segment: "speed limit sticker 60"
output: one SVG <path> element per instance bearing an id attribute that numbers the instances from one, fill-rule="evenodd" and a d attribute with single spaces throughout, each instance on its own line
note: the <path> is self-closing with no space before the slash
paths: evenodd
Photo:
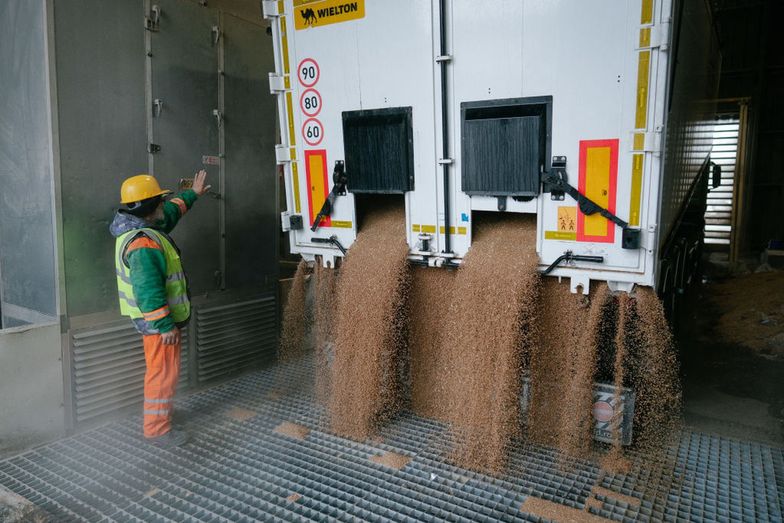
<path id="1" fill-rule="evenodd" d="M 309 118 L 304 123 L 302 127 L 302 134 L 303 138 L 308 145 L 315 146 L 319 145 L 323 139 L 324 133 L 323 127 L 320 121 L 315 118 Z"/>
<path id="2" fill-rule="evenodd" d="M 320 75 L 319 67 L 316 61 L 311 58 L 305 58 L 298 64 L 297 71 L 299 83 L 305 87 L 313 87 L 318 82 Z"/>
<path id="3" fill-rule="evenodd" d="M 300 97 L 300 106 L 303 113 L 309 117 L 315 117 L 320 112 L 322 104 L 321 94 L 316 90 L 311 88 L 305 90 Z"/>

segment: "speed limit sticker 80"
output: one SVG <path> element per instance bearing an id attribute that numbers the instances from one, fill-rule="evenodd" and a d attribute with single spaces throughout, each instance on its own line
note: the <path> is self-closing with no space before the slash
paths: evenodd
<path id="1" fill-rule="evenodd" d="M 303 138 L 308 145 L 315 146 L 319 145 L 323 139 L 324 135 L 324 130 L 320 121 L 315 118 L 309 118 L 304 123 L 302 127 L 302 134 Z"/>
<path id="2" fill-rule="evenodd" d="M 315 89 L 309 88 L 303 92 L 300 98 L 300 108 L 305 115 L 309 117 L 315 117 L 321 110 L 322 102 L 320 93 Z"/>

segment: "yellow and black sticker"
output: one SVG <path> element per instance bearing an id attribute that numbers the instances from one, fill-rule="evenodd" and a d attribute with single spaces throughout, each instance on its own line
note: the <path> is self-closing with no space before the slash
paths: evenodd
<path id="1" fill-rule="evenodd" d="M 577 215 L 577 208 L 572 206 L 558 206 L 557 225 L 558 232 L 563 232 L 576 233 Z"/>
<path id="2" fill-rule="evenodd" d="M 552 240 L 575 241 L 576 239 L 576 232 L 551 231 L 545 231 L 545 240 Z"/>
<path id="3" fill-rule="evenodd" d="M 294 7 L 295 29 L 299 30 L 311 28 L 365 18 L 365 4 L 364 0 L 294 0 Z"/>

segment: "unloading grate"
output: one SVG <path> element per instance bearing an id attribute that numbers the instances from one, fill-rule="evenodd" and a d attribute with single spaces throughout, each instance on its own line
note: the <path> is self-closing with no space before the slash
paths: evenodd
<path id="1" fill-rule="evenodd" d="M 142 442 L 138 415 L 0 461 L 0 484 L 48 512 L 54 521 L 251 521 L 255 520 L 428 521 L 543 521 L 542 515 L 522 513 L 520 507 L 529 495 L 580 511 L 589 503 L 592 515 L 618 521 L 782 521 L 784 460 L 782 449 L 700 433 L 686 431 L 665 456 L 654 462 L 634 454 L 631 473 L 607 475 L 589 461 L 576 461 L 569 467 L 561 466 L 553 449 L 519 445 L 512 450 L 508 472 L 497 478 L 455 467 L 448 462 L 450 442 L 443 424 L 406 413 L 387 425 L 378 438 L 362 443 L 339 438 L 326 431 L 323 408 L 315 402 L 310 388 L 312 367 L 305 361 L 268 368 L 191 396 L 177 404 L 186 414 L 193 442 L 176 450 L 157 449 Z M 387 451 L 413 458 L 400 470 L 374 463 L 368 458 Z M 284 420 L 310 429 L 305 439 L 290 438 L 273 430 Z"/>

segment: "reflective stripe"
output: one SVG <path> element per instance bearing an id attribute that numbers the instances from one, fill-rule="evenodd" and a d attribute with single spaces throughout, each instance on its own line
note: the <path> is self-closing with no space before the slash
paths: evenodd
<path id="1" fill-rule="evenodd" d="M 118 290 L 118 294 L 120 299 L 125 301 L 132 307 L 136 308 L 137 306 L 135 299 L 129 297 L 123 292 Z"/>
<path id="2" fill-rule="evenodd" d="M 146 409 L 143 411 L 144 415 L 168 415 L 170 411 L 169 409 L 162 409 L 156 410 Z"/>
<path id="3" fill-rule="evenodd" d="M 184 280 L 185 276 L 184 272 L 177 272 L 167 276 L 166 281 L 169 282 L 180 280 Z"/>
<path id="4" fill-rule="evenodd" d="M 144 402 L 148 403 L 152 403 L 156 404 L 161 403 L 171 403 L 173 399 L 149 399 L 145 398 Z"/>
<path id="5" fill-rule="evenodd" d="M 116 271 L 117 277 L 121 279 L 124 283 L 130 284 L 132 283 L 130 279 L 124 272 L 120 271 Z"/>
<path id="6" fill-rule="evenodd" d="M 161 319 L 165 317 L 170 314 L 169 307 L 166 305 L 160 308 L 153 311 L 147 312 L 142 312 L 143 316 L 146 321 L 153 321 Z"/>
<path id="7" fill-rule="evenodd" d="M 188 209 L 186 204 L 182 199 L 178 198 L 172 198 L 170 201 L 176 205 L 177 205 L 180 211 L 180 215 L 182 216 L 187 213 Z"/>
<path id="8" fill-rule="evenodd" d="M 169 306 L 174 306 L 182 304 L 189 303 L 189 299 L 188 299 L 187 295 L 182 295 L 180 296 L 172 297 L 168 298 L 168 302 Z"/>

